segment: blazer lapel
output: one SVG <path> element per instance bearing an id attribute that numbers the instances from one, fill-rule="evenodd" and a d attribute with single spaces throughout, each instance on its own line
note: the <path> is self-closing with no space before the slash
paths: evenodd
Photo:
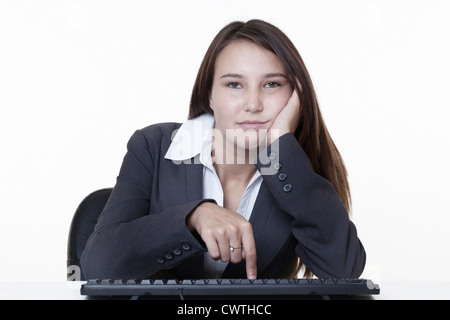
<path id="1" fill-rule="evenodd" d="M 194 157 L 193 163 L 184 165 L 186 174 L 185 186 L 187 202 L 195 201 L 203 198 L 203 194 L 202 190 L 203 188 L 202 180 L 203 170 L 203 165 L 199 163 L 198 159 Z M 190 257 L 188 266 L 186 267 L 181 266 L 181 270 L 189 270 L 189 276 L 192 278 L 197 278 L 199 279 L 204 277 L 204 257 L 203 253 Z"/>
<path id="2" fill-rule="evenodd" d="M 186 177 L 185 186 L 187 201 L 189 202 L 198 200 L 202 199 L 203 195 L 203 182 L 202 184 L 203 178 L 203 166 L 198 159 L 198 156 L 197 156 L 191 160 L 194 163 L 184 165 L 186 172 Z"/>

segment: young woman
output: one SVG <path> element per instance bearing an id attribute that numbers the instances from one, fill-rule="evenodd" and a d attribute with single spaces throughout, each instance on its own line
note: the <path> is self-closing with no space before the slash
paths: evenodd
<path id="1" fill-rule="evenodd" d="M 260 20 L 233 22 L 219 32 L 206 53 L 193 88 L 188 121 L 183 124 L 169 123 L 152 125 L 136 132 L 131 138 L 114 190 L 82 255 L 82 270 L 87 278 L 172 278 L 183 279 L 206 278 L 279 278 L 314 275 L 320 278 L 358 278 L 365 266 L 365 251 L 358 238 L 356 228 L 349 218 L 350 194 L 344 163 L 323 122 L 311 80 L 302 59 L 291 41 L 275 26 Z"/>

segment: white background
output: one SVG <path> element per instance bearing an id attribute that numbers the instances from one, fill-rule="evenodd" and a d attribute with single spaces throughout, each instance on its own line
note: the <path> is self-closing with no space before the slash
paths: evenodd
<path id="1" fill-rule="evenodd" d="M 450 71 L 450 6 L 448 1 L 314 1 L 310 0 L 202 1 L 34 1 L 0 0 L 0 265 L 0 280 L 65 280 L 67 236 L 73 213 L 84 196 L 96 189 L 113 186 L 130 136 L 136 129 L 162 121 L 186 121 L 191 88 L 201 61 L 214 35 L 226 24 L 235 20 L 264 19 L 280 27 L 297 46 L 312 76 L 325 120 L 348 168 L 353 197 L 353 218 L 368 255 L 366 275 L 378 281 L 393 280 L 447 279 L 450 268 L 450 187 L 449 75 Z"/>

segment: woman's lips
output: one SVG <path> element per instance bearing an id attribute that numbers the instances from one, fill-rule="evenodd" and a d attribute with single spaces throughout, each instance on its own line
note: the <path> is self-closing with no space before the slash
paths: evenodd
<path id="1" fill-rule="evenodd" d="M 237 123 L 238 126 L 243 129 L 260 129 L 262 128 L 266 125 L 268 121 L 251 121 L 247 120 L 249 121 L 242 121 Z"/>

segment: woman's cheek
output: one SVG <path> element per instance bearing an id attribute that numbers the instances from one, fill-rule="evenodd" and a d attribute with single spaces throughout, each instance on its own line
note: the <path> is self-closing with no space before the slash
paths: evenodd
<path id="1" fill-rule="evenodd" d="M 288 102 L 292 94 L 291 90 L 284 89 L 277 94 L 269 97 L 267 98 L 266 103 L 267 111 L 271 111 L 275 116 L 278 115 Z"/>
<path id="2" fill-rule="evenodd" d="M 265 110 L 267 114 L 271 120 L 274 120 L 278 114 L 279 114 L 286 104 L 284 103 L 284 99 L 277 98 L 279 99 L 274 99 L 269 102 L 268 101 L 265 105 Z"/>

